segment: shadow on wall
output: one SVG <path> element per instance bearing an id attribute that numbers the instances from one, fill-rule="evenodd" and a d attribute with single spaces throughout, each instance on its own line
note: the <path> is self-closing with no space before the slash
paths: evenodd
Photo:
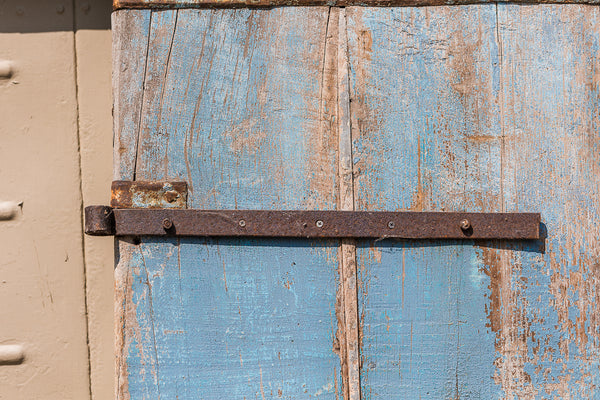
<path id="1" fill-rule="evenodd" d="M 43 1 L 35 0 L 0 0 L 0 33 L 25 33 L 48 32 L 83 30 L 109 30 L 111 25 L 112 0 L 47 0 Z"/>

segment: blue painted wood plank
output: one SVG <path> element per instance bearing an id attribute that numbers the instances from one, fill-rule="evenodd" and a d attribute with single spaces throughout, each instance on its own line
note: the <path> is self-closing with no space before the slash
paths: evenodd
<path id="1" fill-rule="evenodd" d="M 361 210 L 501 211 L 501 150 L 498 96 L 500 86 L 494 5 L 401 9 L 349 8 L 350 59 L 352 80 L 352 99 L 356 205 Z M 359 301 L 362 328 L 361 369 L 362 394 L 364 399 L 442 399 L 455 398 L 488 399 L 499 397 L 499 390 L 494 381 L 495 337 L 486 314 L 490 301 L 488 294 L 489 278 L 481 268 L 481 252 L 470 243 L 440 242 L 363 243 L 357 254 L 360 280 Z"/>
<path id="2" fill-rule="evenodd" d="M 416 242 L 388 245 L 359 252 L 363 284 L 361 303 L 363 315 L 363 395 L 369 397 L 496 398 L 596 398 L 599 364 L 597 323 L 594 314 L 597 301 L 596 246 L 598 231 L 596 199 L 598 191 L 598 10 L 588 6 L 498 6 L 497 18 L 492 7 L 484 18 L 472 11 L 468 24 L 457 9 L 408 11 L 389 16 L 368 10 L 359 15 L 351 44 L 355 88 L 357 198 L 362 209 L 390 208 L 469 209 L 541 212 L 549 234 L 545 249 L 538 244 L 494 243 L 472 250 L 455 244 L 419 246 Z M 459 50 L 449 51 L 458 35 Z M 467 90 L 469 85 L 477 88 L 476 95 Z M 431 34 L 445 30 L 445 37 Z M 399 33 L 398 43 L 390 39 Z M 487 68 L 477 60 L 489 62 Z"/>
<path id="3" fill-rule="evenodd" d="M 127 321 L 127 374 L 128 392 L 131 398 L 221 398 L 224 393 L 233 398 L 298 397 L 334 398 L 340 392 L 339 359 L 332 349 L 337 327 L 335 318 L 336 262 L 337 242 L 315 243 L 296 241 L 254 241 L 232 240 L 206 241 L 190 239 L 179 241 L 143 242 L 127 259 L 130 281 L 128 306 L 133 308 L 133 320 Z"/>
<path id="4" fill-rule="evenodd" d="M 362 210 L 541 211 L 549 233 L 545 249 L 534 243 L 377 242 L 358 245 L 363 398 L 596 398 L 598 383 L 597 261 L 598 135 L 598 10 L 585 6 L 536 6 L 476 5 L 456 7 L 389 9 L 347 8 L 354 168 L 355 207 Z M 132 36 L 131 44 L 117 36 L 117 111 L 118 176 L 147 180 L 184 179 L 191 183 L 190 206 L 197 208 L 259 208 L 334 209 L 339 206 L 337 113 L 340 85 L 337 31 L 326 7 L 261 10 L 229 10 L 129 11 L 115 14 L 120 31 Z M 121 240 L 117 270 L 118 398 L 221 398 L 225 392 L 232 397 L 340 397 L 339 337 L 338 242 L 144 239 L 142 245 Z M 131 93 L 143 84 L 143 95 Z"/>
<path id="5" fill-rule="evenodd" d="M 164 79 L 164 89 L 157 89 L 165 98 L 145 110 L 137 169 L 138 179 L 178 178 L 187 180 L 190 186 L 190 206 L 202 208 L 237 207 L 259 208 L 268 204 L 274 208 L 331 207 L 336 205 L 336 137 L 322 120 L 328 117 L 321 110 L 324 48 L 327 8 L 301 9 L 284 9 L 270 11 L 230 10 L 204 11 L 190 10 L 180 11 L 171 54 L 170 68 Z M 307 181 L 308 187 L 300 202 L 297 190 L 291 190 L 298 182 Z M 166 57 L 155 63 L 165 63 Z M 287 29 L 290 24 L 298 28 Z"/>
<path id="6" fill-rule="evenodd" d="M 115 180 L 132 180 L 134 175 L 138 133 L 146 68 L 148 41 L 148 33 L 150 28 L 151 10 L 141 10 L 136 12 L 118 11 L 112 14 L 113 42 L 113 116 L 114 146 L 113 158 L 114 166 L 113 176 Z"/>
<path id="7" fill-rule="evenodd" d="M 521 7 L 498 5 L 499 29 L 503 55 L 501 64 L 503 88 L 502 107 L 504 143 L 504 194 L 507 212 L 538 208 L 548 233 L 545 254 L 498 252 L 486 263 L 499 274 L 493 285 L 494 295 L 501 299 L 501 307 L 493 310 L 497 327 L 498 368 L 496 378 L 506 394 L 515 398 L 564 398 L 591 399 L 600 397 L 600 347 L 598 318 L 598 241 L 600 230 L 598 204 L 600 185 L 599 119 L 600 16 L 598 8 L 583 6 L 557 6 Z"/>
<path id="8" fill-rule="evenodd" d="M 324 63 L 328 8 L 247 10 L 188 10 L 153 12 L 135 177 L 140 180 L 185 179 L 190 183 L 188 206 L 196 208 L 335 209 L 337 205 L 337 136 L 332 127 L 334 99 L 327 84 L 331 79 Z M 225 240 L 209 241 L 200 239 L 172 240 L 144 239 L 140 246 L 122 241 L 117 271 L 122 319 L 122 360 L 127 366 L 119 398 L 260 398 L 338 398 L 341 394 L 340 360 L 337 352 L 336 294 L 338 285 L 338 242 Z"/>
<path id="9" fill-rule="evenodd" d="M 137 131 L 137 142 L 138 147 L 135 155 L 134 172 L 135 179 L 143 181 L 143 176 L 138 176 L 138 163 L 142 164 L 144 160 L 140 160 L 141 154 L 147 157 L 158 156 L 152 146 L 160 146 L 155 149 L 160 149 L 161 143 L 169 140 L 168 132 L 160 126 L 162 108 L 167 88 L 164 84 L 164 79 L 171 64 L 172 59 L 171 54 L 175 38 L 175 30 L 178 16 L 178 12 L 164 11 L 152 11 L 151 26 L 147 34 L 148 38 L 147 59 L 144 77 L 144 85 L 141 104 L 140 119 Z M 163 160 L 156 159 L 154 168 L 164 165 Z"/>
<path id="10" fill-rule="evenodd" d="M 115 399 L 160 399 L 158 353 L 156 347 L 156 333 L 154 323 L 154 311 L 150 278 L 143 254 L 139 249 L 139 245 L 134 245 L 125 240 L 120 240 L 117 255 L 117 266 L 115 272 L 115 294 L 116 330 L 117 382 Z"/>

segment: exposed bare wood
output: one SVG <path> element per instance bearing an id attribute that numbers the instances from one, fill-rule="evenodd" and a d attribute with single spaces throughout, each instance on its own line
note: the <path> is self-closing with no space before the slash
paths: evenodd
<path id="1" fill-rule="evenodd" d="M 337 59 L 338 63 L 337 73 L 338 79 L 338 146 L 339 202 L 339 210 L 354 211 L 352 144 L 348 67 L 348 45 L 346 15 L 345 10 L 340 10 L 339 14 Z M 347 392 L 349 400 L 360 400 L 360 382 L 358 316 L 358 310 L 356 268 L 356 245 L 354 239 L 342 239 L 340 257 L 340 278 L 343 295 L 345 330 L 345 348 L 347 375 Z"/>
<path id="2" fill-rule="evenodd" d="M 500 2 L 485 0 L 255 0 L 168 0 L 164 1 L 150 0 L 113 0 L 113 9 L 143 9 L 147 8 L 158 9 L 181 8 L 243 8 L 247 7 L 258 8 L 264 8 L 284 6 L 336 6 L 340 7 L 349 6 L 380 7 L 402 7 L 425 6 L 443 6 L 477 4 L 495 4 L 502 3 L 525 4 L 600 4 L 599 0 L 509 0 Z"/>

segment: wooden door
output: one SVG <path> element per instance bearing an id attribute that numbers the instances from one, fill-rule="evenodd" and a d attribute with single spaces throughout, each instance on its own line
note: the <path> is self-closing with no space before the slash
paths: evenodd
<path id="1" fill-rule="evenodd" d="M 378 241 L 274 239 L 119 239 L 116 275 L 118 399 L 274 398 L 491 399 L 594 398 L 598 395 L 600 327 L 597 320 L 599 151 L 598 130 L 600 22 L 597 7 L 582 4 L 552 5 L 480 4 L 425 7 L 332 7 L 328 6 L 221 9 L 194 8 L 195 2 L 171 2 L 171 9 L 126 9 L 135 2 L 118 2 L 114 15 L 115 179 L 189 182 L 187 207 L 203 209 L 289 209 L 541 212 L 547 239 L 537 242 Z M 150 1 L 144 7 L 166 6 Z"/>

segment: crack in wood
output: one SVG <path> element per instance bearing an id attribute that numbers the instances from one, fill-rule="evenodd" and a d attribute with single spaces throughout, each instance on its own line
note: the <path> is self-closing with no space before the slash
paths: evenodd
<path id="1" fill-rule="evenodd" d="M 348 40 L 345 9 L 338 9 L 337 69 L 338 105 L 338 141 L 339 209 L 346 211 L 354 211 L 354 197 L 351 123 L 349 85 Z M 342 353 L 346 358 L 341 360 L 347 375 L 343 380 L 347 385 L 347 390 L 343 390 L 348 400 L 360 400 L 360 381 L 358 315 L 356 248 L 355 239 L 342 239 L 340 247 L 340 277 L 343 303 L 345 348 Z"/>

